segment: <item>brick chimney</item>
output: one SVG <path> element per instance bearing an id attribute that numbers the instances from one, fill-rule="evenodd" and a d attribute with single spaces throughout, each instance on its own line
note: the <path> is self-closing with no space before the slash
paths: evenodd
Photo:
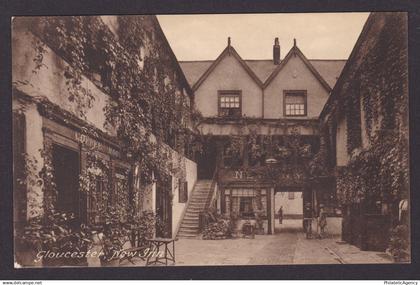
<path id="1" fill-rule="evenodd" d="M 276 37 L 274 42 L 273 49 L 273 63 L 276 65 L 280 64 L 280 48 L 279 41 L 278 37 Z"/>

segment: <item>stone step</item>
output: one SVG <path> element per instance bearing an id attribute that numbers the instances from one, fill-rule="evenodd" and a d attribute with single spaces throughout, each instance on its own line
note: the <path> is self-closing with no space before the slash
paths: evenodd
<path id="1" fill-rule="evenodd" d="M 206 203 L 207 201 L 207 199 L 202 199 L 204 200 L 191 200 L 190 203 L 191 205 L 191 203 L 196 204 Z"/>
<path id="2" fill-rule="evenodd" d="M 180 228 L 179 231 L 180 234 L 198 234 L 198 230 L 199 232 L 198 228 Z"/>
<path id="3" fill-rule="evenodd" d="M 199 234 L 195 233 L 178 233 L 177 237 L 184 238 L 195 238 L 199 237 Z"/>
<path id="4" fill-rule="evenodd" d="M 188 206 L 187 213 L 188 211 L 189 210 L 193 210 L 193 212 L 202 211 L 205 209 L 204 205 L 193 205 L 189 207 Z"/>
<path id="5" fill-rule="evenodd" d="M 195 235 L 199 234 L 199 230 L 197 229 L 185 229 L 181 228 L 179 231 L 179 234 L 194 235 L 195 233 Z"/>
<path id="6" fill-rule="evenodd" d="M 196 207 L 204 208 L 206 203 L 205 202 L 201 203 L 202 202 L 198 203 L 199 202 L 195 203 L 190 203 L 188 206 L 188 208 L 198 208 Z"/>
<path id="7" fill-rule="evenodd" d="M 191 214 L 189 215 L 185 215 L 184 219 L 182 220 L 194 221 L 198 221 L 199 219 L 198 215 L 195 215 Z"/>
<path id="8" fill-rule="evenodd" d="M 187 212 L 186 210 L 185 214 L 192 214 L 197 215 L 201 212 L 204 211 L 204 207 L 202 208 L 194 208 L 188 207 Z"/>
<path id="9" fill-rule="evenodd" d="M 199 207 L 200 208 L 204 208 L 206 203 L 207 202 L 199 202 L 201 203 L 195 202 L 197 203 L 190 203 L 189 207 L 195 208 Z"/>
<path id="10" fill-rule="evenodd" d="M 186 218 L 192 220 L 192 219 L 197 220 L 199 220 L 199 215 L 198 213 L 194 214 L 196 213 L 188 213 L 190 214 L 186 214 L 185 217 Z"/>
<path id="11" fill-rule="evenodd" d="M 207 195 L 212 191 L 208 188 L 198 189 L 200 188 L 194 188 L 192 195 L 193 197 L 197 195 L 202 195 L 200 196 Z"/>
<path id="12" fill-rule="evenodd" d="M 204 197 L 200 197 L 194 196 L 196 197 L 192 197 L 191 196 L 190 201 L 205 201 L 209 198 L 206 196 L 207 197 L 202 196 Z"/>
<path id="13" fill-rule="evenodd" d="M 199 213 L 203 211 L 205 207 L 210 195 L 212 190 L 211 188 L 212 180 L 206 180 L 199 180 L 194 187 L 193 191 L 190 197 L 190 200 L 177 235 L 178 237 L 187 238 L 196 238 L 199 233 Z"/>
<path id="14" fill-rule="evenodd" d="M 184 221 L 181 225 L 180 229 L 181 228 L 197 228 L 199 227 L 199 223 L 198 222 L 188 223 L 187 223 Z"/>
<path id="15" fill-rule="evenodd" d="M 195 196 L 193 197 L 191 197 L 191 201 L 207 201 L 208 197 L 208 196 L 203 197 L 205 196 L 200 197 L 202 196 L 199 197 Z"/>
<path id="16" fill-rule="evenodd" d="M 196 197 L 191 197 L 191 201 L 205 201 L 209 198 L 207 196 L 205 197 L 200 197 L 194 196 Z"/>
<path id="17" fill-rule="evenodd" d="M 187 209 L 188 212 L 188 209 L 203 209 L 205 208 L 205 204 L 191 204 L 193 205 L 189 205 Z"/>
<path id="18" fill-rule="evenodd" d="M 199 218 L 200 211 L 201 212 L 203 212 L 203 210 L 190 210 L 192 211 L 188 211 L 185 213 L 185 217 L 188 218 L 200 219 Z"/>
<path id="19" fill-rule="evenodd" d="M 198 223 L 190 224 L 181 223 L 183 224 L 181 225 L 180 230 L 186 229 L 191 230 L 198 230 L 199 228 Z"/>

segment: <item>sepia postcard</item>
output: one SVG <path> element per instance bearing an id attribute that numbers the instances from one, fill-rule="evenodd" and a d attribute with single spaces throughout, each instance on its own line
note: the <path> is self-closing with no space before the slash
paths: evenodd
<path id="1" fill-rule="evenodd" d="M 50 16 L 14 17 L 12 21 L 13 194 L 14 268 L 51 267 L 112 267 L 355 264 L 411 263 L 410 228 L 408 46 L 407 12 L 373 12 L 369 13 L 306 13 Z"/>

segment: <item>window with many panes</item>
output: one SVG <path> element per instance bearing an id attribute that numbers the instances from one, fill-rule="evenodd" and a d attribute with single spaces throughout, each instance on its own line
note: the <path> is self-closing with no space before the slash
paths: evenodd
<path id="1" fill-rule="evenodd" d="M 295 193 L 293 192 L 288 192 L 288 199 L 291 200 L 295 199 Z"/>
<path id="2" fill-rule="evenodd" d="M 285 91 L 284 94 L 284 110 L 285 116 L 306 116 L 307 112 L 306 91 Z"/>
<path id="3" fill-rule="evenodd" d="M 218 104 L 219 116 L 226 117 L 240 117 L 241 115 L 241 92 L 239 91 L 219 91 Z"/>

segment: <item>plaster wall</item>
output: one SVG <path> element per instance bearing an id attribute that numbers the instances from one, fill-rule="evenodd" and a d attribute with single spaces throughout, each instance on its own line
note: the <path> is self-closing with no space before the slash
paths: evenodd
<path id="1" fill-rule="evenodd" d="M 322 110 L 327 100 L 329 95 L 328 91 L 324 88 L 318 80 L 312 73 L 301 59 L 297 56 L 292 56 L 288 62 L 269 85 L 264 89 L 264 117 L 276 119 L 285 117 L 283 110 L 283 96 L 285 90 L 307 90 L 307 114 L 306 118 L 317 118 Z"/>
<path id="2" fill-rule="evenodd" d="M 172 180 L 173 181 L 172 190 L 173 194 L 172 213 L 172 236 L 175 237 L 177 233 L 179 227 L 182 221 L 183 216 L 186 209 L 187 203 L 179 203 L 179 184 L 177 179 L 174 176 Z M 191 193 L 197 180 L 197 164 L 190 160 L 185 158 L 185 165 L 186 175 L 185 179 L 188 185 L 188 201 L 191 197 Z"/>
<path id="3" fill-rule="evenodd" d="M 344 117 L 338 122 L 337 126 L 336 139 L 336 158 L 337 166 L 346 166 L 349 160 L 349 156 L 347 152 L 347 127 L 346 118 Z"/>
<path id="4" fill-rule="evenodd" d="M 278 192 L 275 196 L 275 213 L 277 218 L 279 207 L 282 206 L 283 208 L 283 217 L 287 218 L 287 216 L 296 218 L 296 217 L 304 215 L 303 214 L 303 203 L 302 192 L 291 192 L 293 196 L 293 200 L 289 198 L 289 192 Z"/>
<path id="5" fill-rule="evenodd" d="M 70 112 L 80 118 L 80 111 L 77 105 L 68 99 L 70 95 L 64 74 L 65 69 L 68 64 L 60 57 L 49 48 L 45 47 L 46 51 L 43 61 L 44 66 L 34 73 L 35 64 L 33 60 L 36 54 L 33 45 L 37 39 L 32 33 L 21 31 L 14 31 L 12 34 L 12 81 L 15 87 L 28 95 L 36 97 L 40 96 L 46 98 L 63 109 Z M 82 86 L 86 89 L 90 90 L 94 98 L 92 109 L 88 107 L 85 120 L 99 129 L 114 136 L 114 131 L 104 127 L 105 119 L 104 108 L 109 97 L 95 86 L 90 80 L 83 76 Z"/>
<path id="6" fill-rule="evenodd" d="M 201 112 L 204 117 L 214 117 L 218 116 L 218 90 L 242 90 L 242 115 L 249 117 L 262 117 L 262 90 L 252 78 L 245 70 L 234 56 L 232 55 L 224 57 L 195 92 L 195 101 L 197 109 Z"/>

